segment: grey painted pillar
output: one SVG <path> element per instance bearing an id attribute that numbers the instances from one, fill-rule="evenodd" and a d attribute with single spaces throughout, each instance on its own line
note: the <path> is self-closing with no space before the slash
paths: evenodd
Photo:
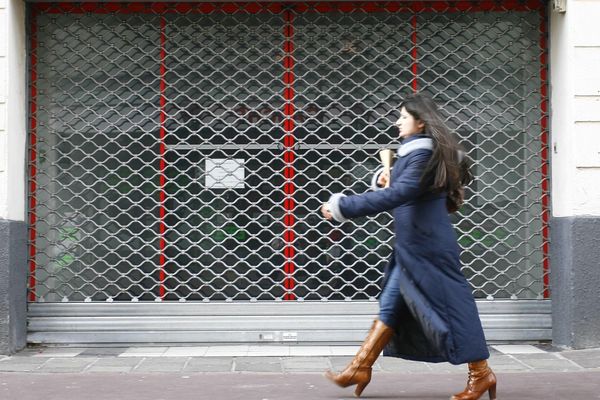
<path id="1" fill-rule="evenodd" d="M 26 313 L 27 303 L 26 294 L 27 264 L 26 223 L 0 219 L 0 354 L 12 354 L 26 346 L 26 325 L 27 317 Z"/>
<path id="2" fill-rule="evenodd" d="M 26 340 L 26 280 L 27 276 L 26 229 L 26 169 L 27 101 L 26 66 L 25 0 L 0 0 L 0 23 L 2 34 L 0 34 L 0 354 L 11 354 L 25 346 Z"/>
<path id="3" fill-rule="evenodd" d="M 550 272 L 553 321 L 553 341 L 555 345 L 577 348 L 600 347 L 600 184 L 600 136 L 598 132 L 600 121 L 600 80 L 597 72 L 600 68 L 600 24 L 590 15 L 600 15 L 600 1 L 591 2 L 568 0 L 566 4 L 566 13 L 551 11 L 549 28 L 550 38 L 550 128 L 551 186 L 552 216 L 550 226 Z"/>
<path id="4" fill-rule="evenodd" d="M 553 317 L 553 341 L 555 345 L 568 347 L 576 349 L 594 347 L 600 347 L 600 217 L 561 217 L 551 219 L 551 243 L 550 258 L 552 267 L 551 272 L 551 290 Z"/>

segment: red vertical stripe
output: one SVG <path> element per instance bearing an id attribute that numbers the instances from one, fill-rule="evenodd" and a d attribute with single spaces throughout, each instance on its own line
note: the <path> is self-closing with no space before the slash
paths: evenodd
<path id="1" fill-rule="evenodd" d="M 295 300 L 296 298 L 293 292 L 295 285 L 295 281 L 293 277 L 295 269 L 294 259 L 295 253 L 294 243 L 295 237 L 294 224 L 295 226 L 295 217 L 293 213 L 295 208 L 295 202 L 293 197 L 295 190 L 294 178 L 295 174 L 294 164 L 295 156 L 294 148 L 295 142 L 295 138 L 293 134 L 295 125 L 294 116 L 294 106 L 293 102 L 295 93 L 293 85 L 295 80 L 294 71 L 294 66 L 295 62 L 293 56 L 294 47 L 293 38 L 293 16 L 291 11 L 285 11 L 284 42 L 283 46 L 284 56 L 283 60 L 284 72 L 283 80 L 284 86 L 284 97 L 285 101 L 284 110 L 284 129 L 285 133 L 283 138 L 284 152 L 283 156 L 285 165 L 283 173 L 285 178 L 284 191 L 285 196 L 284 205 L 285 214 L 284 219 L 284 255 L 285 259 L 284 266 L 284 271 L 285 275 L 284 282 L 285 293 L 284 300 Z"/>
<path id="2" fill-rule="evenodd" d="M 37 69 L 37 13 L 34 9 L 31 16 L 32 20 L 31 27 L 31 54 L 30 58 L 31 62 L 30 89 L 30 163 L 29 200 L 29 270 L 30 274 L 29 281 L 29 286 L 30 290 L 29 297 L 29 301 L 35 302 L 36 298 L 36 262 L 35 258 L 36 254 L 36 176 L 37 171 L 36 167 L 37 155 L 36 149 L 37 137 L 37 118 L 36 114 L 37 108 Z"/>
<path id="3" fill-rule="evenodd" d="M 159 168 L 160 172 L 159 184 L 160 188 L 159 201 L 159 234 L 160 238 L 159 249 L 159 276 L 160 288 L 159 293 L 161 299 L 165 296 L 165 273 L 164 268 L 166 259 L 164 254 L 166 244 L 164 236 L 165 232 L 165 185 L 166 181 L 165 174 L 166 161 L 165 163 L 165 127 L 166 115 L 165 111 L 166 99 L 165 95 L 166 85 L 165 77 L 166 71 L 165 59 L 166 57 L 165 43 L 166 39 L 165 34 L 165 17 L 161 15 L 160 22 L 161 27 L 160 34 L 160 134 L 160 142 L 159 146 L 160 160 Z"/>
<path id="4" fill-rule="evenodd" d="M 413 79 L 412 84 L 413 92 L 417 93 L 418 85 L 418 63 L 417 44 L 418 46 L 417 39 L 417 16 L 413 15 L 411 22 L 412 26 L 412 67 Z"/>
<path id="5" fill-rule="evenodd" d="M 540 71 L 541 85 L 540 89 L 541 97 L 541 118 L 540 122 L 541 128 L 541 159 L 542 163 L 541 167 L 542 177 L 542 227 L 543 247 L 542 251 L 543 255 L 543 298 L 550 298 L 549 287 L 549 274 L 550 270 L 549 259 L 549 195 L 548 191 L 549 187 L 548 166 L 548 108 L 547 85 L 547 67 L 548 63 L 547 56 L 547 26 L 546 13 L 543 7 L 540 14 L 541 23 L 540 28 Z"/>

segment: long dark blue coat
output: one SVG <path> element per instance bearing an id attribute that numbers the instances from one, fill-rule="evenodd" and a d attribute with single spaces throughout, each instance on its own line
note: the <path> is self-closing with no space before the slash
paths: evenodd
<path id="1" fill-rule="evenodd" d="M 405 140 L 398 151 L 399 155 L 392 169 L 390 187 L 358 195 L 344 196 L 334 195 L 330 203 L 335 218 L 341 220 L 374 214 L 393 209 L 395 239 L 393 253 L 385 269 L 383 284 L 386 284 L 391 268 L 400 268 L 400 291 L 404 301 L 401 321 L 394 328 L 396 333 L 384 351 L 384 355 L 414 360 L 458 364 L 487 359 L 489 354 L 477 309 L 470 287 L 460 269 L 459 250 L 456 234 L 451 224 L 446 207 L 446 193 L 430 193 L 421 182 L 423 171 L 432 154 L 432 139 L 415 136 Z"/>

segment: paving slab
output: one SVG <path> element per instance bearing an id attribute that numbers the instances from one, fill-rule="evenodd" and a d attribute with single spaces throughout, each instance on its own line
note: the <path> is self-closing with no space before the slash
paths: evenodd
<path id="1" fill-rule="evenodd" d="M 87 368 L 99 360 L 96 358 L 86 358 L 88 357 L 74 358 L 75 357 L 65 358 L 61 357 L 59 358 L 51 358 L 38 369 L 38 372 L 55 373 L 83 372 Z"/>
<path id="2" fill-rule="evenodd" d="M 238 372 L 276 372 L 280 373 L 284 371 L 283 370 L 282 359 L 279 357 L 247 357 L 243 358 L 239 358 L 234 361 L 234 370 Z"/>
<path id="3" fill-rule="evenodd" d="M 147 357 L 149 358 L 144 358 L 134 370 L 136 372 L 159 372 L 174 373 L 182 371 L 187 363 L 189 359 L 180 357 L 161 357 L 157 358 L 153 357 Z"/>
<path id="4" fill-rule="evenodd" d="M 225 356 L 236 357 L 246 356 L 248 352 L 250 345 L 233 345 L 231 346 L 225 345 L 223 346 L 212 346 L 208 348 L 205 354 L 206 357 L 221 357 Z"/>
<path id="5" fill-rule="evenodd" d="M 63 348 L 57 347 L 51 347 L 49 348 L 43 348 L 30 355 L 33 357 L 54 357 L 52 358 L 61 357 L 74 357 L 85 351 L 90 349 L 84 348 L 77 348 L 67 347 Z"/>
<path id="6" fill-rule="evenodd" d="M 331 368 L 331 364 L 328 357 L 291 357 L 282 359 L 282 364 L 284 372 L 309 372 L 322 373 L 326 370 Z"/>
<path id="7" fill-rule="evenodd" d="M 113 372 L 128 373 L 132 372 L 134 368 L 142 362 L 143 358 L 127 357 L 129 358 L 101 358 L 91 365 L 86 369 L 85 368 L 85 373 L 106 372 Z"/>
<path id="8" fill-rule="evenodd" d="M 462 373 L 467 374 L 467 365 L 455 365 L 445 362 L 441 363 L 429 363 L 430 369 L 431 367 L 432 372 L 437 373 Z"/>
<path id="9" fill-rule="evenodd" d="M 574 359 L 565 357 L 583 368 L 587 369 L 596 368 L 600 368 L 600 356 L 594 356 L 593 357 L 577 358 Z"/>
<path id="10" fill-rule="evenodd" d="M 431 372 L 432 370 L 431 366 L 427 363 L 412 361 L 388 357 L 380 357 L 377 362 L 380 367 L 382 371 L 391 372 L 396 372 L 412 374 L 416 373 Z"/>
<path id="11" fill-rule="evenodd" d="M 202 358 L 193 358 L 189 359 L 188 363 L 184 367 L 184 372 L 231 372 L 233 369 L 233 364 L 235 359 L 230 357 L 204 357 Z"/>
<path id="12" fill-rule="evenodd" d="M 8 357 L 0 361 L 0 371 L 11 372 L 33 372 L 37 370 L 50 359 L 46 358 L 28 358 L 12 357 Z"/>
<path id="13" fill-rule="evenodd" d="M 492 348 L 501 352 L 505 354 L 534 354 L 545 353 L 545 351 L 535 346 L 531 345 L 493 345 Z"/>
<path id="14" fill-rule="evenodd" d="M 566 359 L 528 359 L 524 360 L 520 360 L 525 364 L 534 370 L 548 372 L 557 371 L 555 372 L 576 371 L 583 370 L 584 368 Z"/>
<path id="15" fill-rule="evenodd" d="M 179 347 L 169 347 L 165 352 L 161 354 L 161 356 L 172 357 L 199 357 L 204 356 L 209 348 L 209 346 L 183 346 Z"/>
<path id="16" fill-rule="evenodd" d="M 130 347 L 119 355 L 119 357 L 159 357 L 167 351 L 168 347 Z"/>
<path id="17" fill-rule="evenodd" d="M 118 356 L 127 350 L 127 348 L 110 348 L 97 347 L 85 349 L 76 356 L 90 357 L 88 356 L 99 357 L 114 357 Z"/>
<path id="18" fill-rule="evenodd" d="M 243 356 L 254 357 L 263 357 L 272 356 L 277 357 L 277 356 L 281 357 L 285 357 L 290 356 L 290 350 L 289 346 L 271 346 L 268 345 L 264 346 L 248 346 L 247 352 L 242 354 Z"/>
<path id="19" fill-rule="evenodd" d="M 331 346 L 303 346 L 297 347 L 291 346 L 289 349 L 289 356 L 332 356 Z M 354 355 L 355 353 L 349 354 Z"/>

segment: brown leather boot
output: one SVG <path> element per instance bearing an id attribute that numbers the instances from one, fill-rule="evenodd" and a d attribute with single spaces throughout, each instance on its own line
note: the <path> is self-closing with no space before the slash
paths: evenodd
<path id="1" fill-rule="evenodd" d="M 338 374 L 328 371 L 324 374 L 327 378 L 339 386 L 346 387 L 356 384 L 355 396 L 359 397 L 366 386 L 367 386 L 371 379 L 372 366 L 385 346 L 389 341 L 393 334 L 393 329 L 387 326 L 379 320 L 375 320 L 367 336 L 358 352 L 352 361 L 342 372 Z"/>
<path id="2" fill-rule="evenodd" d="M 488 367 L 486 359 L 481 361 L 473 362 L 468 364 L 469 370 L 469 375 L 466 387 L 464 391 L 451 397 L 451 400 L 477 400 L 488 390 L 490 400 L 496 400 L 496 388 L 497 380 L 495 375 L 492 370 Z"/>

